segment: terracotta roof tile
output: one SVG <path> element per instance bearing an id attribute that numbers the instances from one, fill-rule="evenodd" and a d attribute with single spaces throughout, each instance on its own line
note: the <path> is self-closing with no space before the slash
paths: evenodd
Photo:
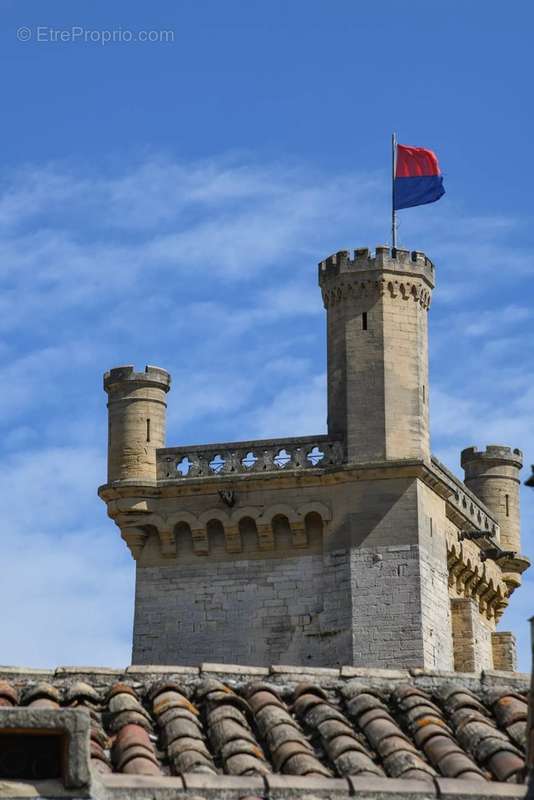
<path id="1" fill-rule="evenodd" d="M 0 707 L 11 707 L 17 705 L 19 698 L 19 694 L 17 690 L 12 686 L 8 683 L 4 681 L 0 681 Z"/>
<path id="2" fill-rule="evenodd" d="M 325 692 L 311 685 L 298 686 L 295 691 L 294 712 L 308 730 L 315 731 L 322 748 L 330 762 L 339 776 L 368 774 L 373 775 L 384 775 L 383 770 L 374 762 L 371 754 L 354 731 L 345 715 L 328 700 Z"/>
<path id="3" fill-rule="evenodd" d="M 487 686 L 473 677 L 457 680 L 454 675 L 416 676 L 398 675 L 388 684 L 387 676 L 339 678 L 318 675 L 315 683 L 308 669 L 303 683 L 276 672 L 269 680 L 254 680 L 250 684 L 243 669 L 233 675 L 230 666 L 225 674 L 202 677 L 193 671 L 164 676 L 161 667 L 151 675 L 149 667 L 132 678 L 115 673 L 60 673 L 54 678 L 11 672 L 7 681 L 0 676 L 0 709 L 20 705 L 53 709 L 64 707 L 82 709 L 91 717 L 91 761 L 94 771 L 151 776 L 225 773 L 230 776 L 257 776 L 269 781 L 274 773 L 322 778 L 398 778 L 430 783 L 438 777 L 479 781 L 519 781 L 524 767 L 526 700 L 514 675 L 509 687 L 493 679 Z"/>
<path id="4" fill-rule="evenodd" d="M 524 755 L 512 742 L 507 734 L 499 730 L 488 709 L 468 690 L 460 692 L 446 688 L 441 693 L 445 707 L 449 713 L 449 722 L 461 746 L 471 754 L 477 764 L 489 770 L 497 781 L 506 781 L 516 778 L 524 768 Z"/>
<path id="5" fill-rule="evenodd" d="M 280 699 L 276 691 L 265 689 L 264 684 L 258 683 L 248 687 L 246 694 L 253 709 L 254 707 L 254 695 L 260 692 L 271 695 L 271 702 L 265 702 L 265 697 L 262 698 L 262 706 L 255 714 L 259 732 L 265 742 L 272 759 L 276 771 L 296 775 L 306 775 L 313 774 L 327 776 L 331 774 L 315 755 L 314 750 L 297 721 L 290 713 L 287 707 Z"/>
<path id="6" fill-rule="evenodd" d="M 196 694 L 204 698 L 206 723 L 215 758 L 220 762 L 227 774 L 242 775 L 266 774 L 271 771 L 264 753 L 255 735 L 249 722 L 253 720 L 253 713 L 246 700 L 215 680 L 202 683 Z"/>
<path id="7" fill-rule="evenodd" d="M 432 781 L 436 772 L 418 752 L 415 746 L 402 731 L 389 711 L 384 701 L 374 693 L 356 688 L 349 684 L 344 691 L 347 701 L 347 711 L 349 716 L 363 733 L 372 747 L 380 757 L 385 773 L 391 777 L 399 777 L 414 778 L 419 780 Z"/>
<path id="8" fill-rule="evenodd" d="M 153 713 L 157 721 L 161 736 L 162 745 L 167 751 L 171 771 L 177 774 L 190 772 L 197 773 L 215 773 L 216 769 L 210 752 L 206 743 L 202 724 L 199 718 L 199 710 L 185 695 L 183 687 L 173 682 L 160 681 L 153 685 L 148 693 L 148 700 L 151 701 Z"/>
<path id="9" fill-rule="evenodd" d="M 391 695 L 391 700 L 402 726 L 413 739 L 417 747 L 421 749 L 436 771 L 445 777 L 461 778 L 467 780 L 484 780 L 484 774 L 456 741 L 451 729 L 446 723 L 444 716 L 438 705 L 431 700 L 427 693 L 408 685 L 403 685 L 396 688 Z"/>

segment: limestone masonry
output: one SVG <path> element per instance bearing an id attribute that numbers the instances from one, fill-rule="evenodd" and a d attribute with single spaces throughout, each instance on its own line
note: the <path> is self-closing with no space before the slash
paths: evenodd
<path id="1" fill-rule="evenodd" d="M 137 563 L 133 664 L 194 665 L 206 661 L 250 665 L 295 664 L 329 668 L 342 665 L 471 671 L 515 669 L 514 636 L 495 627 L 529 563 L 520 553 L 519 476 L 522 451 L 492 444 L 482 451 L 470 446 L 460 454 L 466 482 L 462 483 L 431 455 L 429 438 L 428 311 L 435 280 L 434 264 L 422 253 L 377 246 L 375 254 L 366 249 L 337 253 L 319 264 L 319 281 L 327 317 L 328 389 L 328 435 L 179 447 L 165 447 L 166 396 L 172 379 L 165 370 L 150 366 L 140 373 L 130 366 L 113 368 L 103 377 L 109 412 L 108 482 L 98 490 Z"/>

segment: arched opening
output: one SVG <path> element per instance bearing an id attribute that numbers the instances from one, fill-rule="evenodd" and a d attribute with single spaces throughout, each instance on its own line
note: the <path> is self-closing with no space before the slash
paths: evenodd
<path id="1" fill-rule="evenodd" d="M 322 544 L 324 528 L 323 520 L 320 514 L 315 511 L 306 513 L 305 518 L 305 525 L 308 542 L 308 546 L 319 546 Z"/>
<path id="2" fill-rule="evenodd" d="M 238 524 L 242 542 L 242 552 L 247 553 L 257 552 L 258 548 L 258 535 L 255 520 L 250 517 L 243 517 Z"/>
<path id="3" fill-rule="evenodd" d="M 224 529 L 223 525 L 219 519 L 212 519 L 208 521 L 206 528 L 208 540 L 209 556 L 224 556 L 226 552 L 226 545 Z"/>
<path id="4" fill-rule="evenodd" d="M 182 557 L 193 555 L 193 545 L 191 528 L 187 522 L 179 522 L 175 527 L 175 534 L 177 558 L 179 559 Z"/>

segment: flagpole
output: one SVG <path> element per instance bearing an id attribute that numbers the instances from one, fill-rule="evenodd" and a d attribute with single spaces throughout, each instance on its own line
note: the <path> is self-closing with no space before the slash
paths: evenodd
<path id="1" fill-rule="evenodd" d="M 396 221 L 395 198 L 395 178 L 396 170 L 397 148 L 397 143 L 396 134 L 394 131 L 392 134 L 392 184 L 391 188 L 392 196 L 392 247 L 396 249 L 397 243 L 397 228 Z"/>

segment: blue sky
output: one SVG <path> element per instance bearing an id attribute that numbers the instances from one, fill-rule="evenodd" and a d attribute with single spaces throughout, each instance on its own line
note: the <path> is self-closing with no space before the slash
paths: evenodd
<path id="1" fill-rule="evenodd" d="M 168 444 L 318 433 L 325 429 L 324 315 L 316 282 L 316 262 L 337 249 L 383 244 L 389 237 L 389 136 L 395 127 L 401 142 L 432 147 L 440 157 L 448 194 L 436 205 L 400 212 L 399 244 L 426 251 L 437 265 L 437 286 L 430 315 L 433 449 L 459 475 L 459 451 L 470 444 L 504 443 L 523 448 L 526 466 L 534 461 L 533 299 L 531 37 L 534 14 L 530 3 L 391 2 L 357 3 L 352 0 L 224 0 L 162 0 L 158 3 L 3 0 L 0 56 L 3 75 L 0 186 L 0 366 L 3 389 L 0 399 L 3 506 L 0 663 L 32 665 L 79 664 L 125 665 L 130 659 L 134 565 L 95 490 L 105 480 L 106 408 L 100 380 L 105 369 L 122 363 L 159 364 L 174 375 L 169 404 Z M 521 642 L 521 669 L 529 669 L 526 619 L 533 613 L 534 575 L 514 597 L 500 627 L 514 630 Z M 534 557 L 534 490 L 523 490 L 523 551 Z M 155 32 L 152 43 L 136 41 L 141 31 Z"/>

